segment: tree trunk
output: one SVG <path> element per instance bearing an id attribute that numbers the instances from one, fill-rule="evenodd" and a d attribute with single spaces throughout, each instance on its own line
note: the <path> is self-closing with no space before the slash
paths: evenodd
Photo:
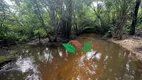
<path id="1" fill-rule="evenodd" d="M 137 17 L 139 8 L 141 1 L 142 0 L 136 0 L 136 3 L 134 11 L 133 16 L 132 24 L 131 25 L 129 34 L 131 35 L 135 35 L 135 29 L 137 22 Z"/>
<path id="2" fill-rule="evenodd" d="M 121 16 L 123 17 L 120 17 L 116 23 L 116 27 L 114 39 L 115 38 L 119 40 L 123 39 L 122 38 L 123 32 L 123 28 L 125 24 L 126 20 L 125 16 Z"/>
<path id="3" fill-rule="evenodd" d="M 119 40 L 123 39 L 122 38 L 123 30 L 123 24 L 121 22 L 117 22 L 116 25 L 116 30 L 114 38 L 115 38 Z"/>
<path id="4" fill-rule="evenodd" d="M 66 0 L 65 5 L 66 3 L 66 9 L 63 14 L 64 14 L 63 16 L 62 14 L 61 21 L 62 27 L 60 28 L 61 36 L 63 39 L 69 39 L 71 34 L 72 20 L 72 0 Z M 67 14 L 65 14 L 65 13 L 66 13 Z"/>
<path id="5" fill-rule="evenodd" d="M 67 5 L 68 10 L 67 8 L 68 14 L 68 19 L 67 17 L 68 21 L 67 24 L 68 22 L 68 27 L 67 38 L 70 38 L 71 33 L 72 21 L 72 0 L 68 0 L 68 7 Z"/>

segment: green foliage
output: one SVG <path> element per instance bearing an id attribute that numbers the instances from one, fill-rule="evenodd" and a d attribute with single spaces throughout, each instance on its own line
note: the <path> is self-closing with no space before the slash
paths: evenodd
<path id="1" fill-rule="evenodd" d="M 66 8 L 68 4 L 67 2 L 68 0 L 17 0 L 9 0 L 14 3 L 11 5 L 3 1 L 1 1 L 0 6 L 0 39 L 3 40 L 8 40 L 8 42 L 13 42 L 26 40 L 35 38 L 39 36 L 38 33 L 42 37 L 44 37 L 48 35 L 48 33 L 53 33 L 53 36 L 59 33 L 57 29 L 61 29 L 59 28 L 62 27 L 63 21 L 62 23 L 62 19 L 66 19 L 70 12 L 67 12 L 70 10 Z M 72 15 L 71 19 L 72 18 L 71 22 L 73 26 L 71 27 L 73 28 L 75 32 L 92 32 L 101 34 L 105 34 L 109 29 L 113 32 L 115 32 L 116 27 L 116 23 L 121 22 L 123 18 L 124 26 L 124 32 L 128 32 L 129 31 L 132 20 L 132 14 L 134 10 L 135 6 L 135 4 L 134 6 L 135 0 L 96 0 L 98 1 L 90 0 L 72 0 Z M 142 7 L 140 7 L 138 15 L 137 30 L 142 30 L 142 23 L 141 25 L 142 19 Z M 94 7 L 92 3 L 98 4 Z"/>
<path id="2" fill-rule="evenodd" d="M 83 51 L 90 51 L 91 49 L 91 43 L 89 42 L 85 42 L 83 47 L 82 50 Z"/>
<path id="3" fill-rule="evenodd" d="M 38 35 L 38 34 L 42 37 L 46 36 L 46 33 L 43 28 L 39 28 L 39 29 L 34 31 L 34 34 L 37 35 Z"/>
<path id="4" fill-rule="evenodd" d="M 68 52 L 73 53 L 75 52 L 75 47 L 73 45 L 69 44 L 62 44 L 66 49 Z"/>

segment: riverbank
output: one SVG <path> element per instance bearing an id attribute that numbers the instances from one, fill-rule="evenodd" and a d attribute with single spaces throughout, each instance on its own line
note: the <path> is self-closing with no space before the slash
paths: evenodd
<path id="1" fill-rule="evenodd" d="M 132 36 L 127 36 L 129 35 L 125 36 L 127 35 L 123 36 L 123 39 L 122 40 L 118 40 L 110 39 L 108 40 L 119 45 L 125 48 L 135 55 L 138 59 L 142 61 L 142 37 Z M 47 46 L 48 45 L 52 45 L 53 43 L 51 43 L 49 44 L 49 39 L 48 38 L 44 38 L 40 40 L 40 45 L 39 43 L 39 39 L 37 39 L 30 41 L 27 43 L 26 44 L 30 46 L 36 46 L 43 45 Z M 3 52 L 7 53 L 5 52 L 8 50 L 2 49 L 0 50 L 0 54 L 3 54 Z M 6 60 L 8 59 L 4 59 L 4 62 L 5 61 Z M 3 62 L 3 60 L 1 60 L 1 58 L 0 61 L 2 61 Z M 56 43 L 54 43 L 54 44 L 58 44 Z M 2 59 L 4 58 L 2 56 Z"/>
<path id="2" fill-rule="evenodd" d="M 125 48 L 135 55 L 137 59 L 138 58 L 141 62 L 142 60 L 142 37 L 132 36 L 123 36 L 125 37 L 121 40 L 120 40 L 109 39 L 109 41 L 113 42 Z"/>

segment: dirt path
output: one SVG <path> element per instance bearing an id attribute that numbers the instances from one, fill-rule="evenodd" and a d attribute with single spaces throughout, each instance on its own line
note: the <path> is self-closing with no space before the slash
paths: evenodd
<path id="1" fill-rule="evenodd" d="M 126 38 L 122 40 L 118 40 L 110 39 L 109 41 L 113 42 L 120 45 L 121 46 L 125 48 L 133 53 L 134 53 L 134 56 L 135 54 L 137 58 L 142 61 L 142 37 L 130 36 L 126 36 L 128 37 L 124 37 Z"/>

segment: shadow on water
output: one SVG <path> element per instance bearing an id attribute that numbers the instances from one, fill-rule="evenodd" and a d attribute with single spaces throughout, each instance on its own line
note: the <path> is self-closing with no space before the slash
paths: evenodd
<path id="1" fill-rule="evenodd" d="M 86 37 L 83 39 L 78 39 L 81 44 L 85 42 L 90 42 L 91 44 L 91 51 L 89 52 L 76 51 L 75 53 L 71 54 L 66 51 L 64 47 L 60 46 L 56 47 L 31 47 L 26 45 L 22 45 L 19 47 L 15 46 L 11 47 L 10 51 L 16 52 L 19 54 L 19 58 L 14 62 L 8 64 L 4 66 L 2 70 L 0 72 L 0 80 L 138 80 L 142 79 L 142 64 L 140 61 L 133 59 L 129 57 L 130 53 L 126 50 L 115 44 L 104 40 L 93 39 L 93 37 L 97 37 L 96 36 L 92 34 L 88 35 L 86 34 L 84 35 L 79 36 L 82 37 Z"/>

